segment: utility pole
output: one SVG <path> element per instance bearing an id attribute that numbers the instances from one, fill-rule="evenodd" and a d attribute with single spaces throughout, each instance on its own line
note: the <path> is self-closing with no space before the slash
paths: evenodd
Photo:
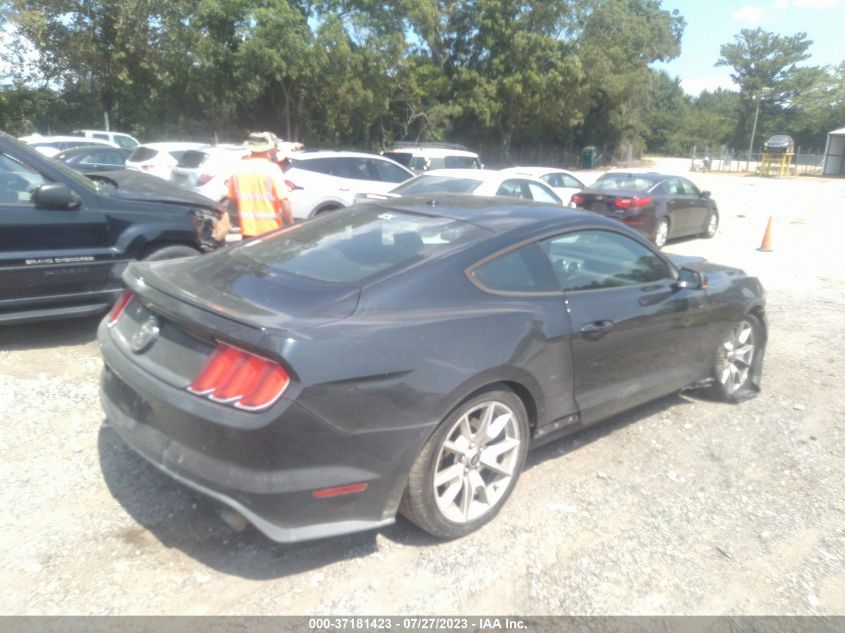
<path id="1" fill-rule="evenodd" d="M 767 89 L 768 88 L 761 88 L 760 93 L 753 97 L 756 101 L 756 107 L 753 125 L 746 166 L 746 171 L 750 171 L 750 160 L 754 142 L 760 107 L 760 102 Z"/>

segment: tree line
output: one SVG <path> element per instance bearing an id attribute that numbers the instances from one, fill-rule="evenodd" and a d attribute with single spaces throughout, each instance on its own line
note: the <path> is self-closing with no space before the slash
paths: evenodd
<path id="1" fill-rule="evenodd" d="M 692 98 L 684 94 L 679 82 L 651 66 L 678 56 L 686 22 L 678 12 L 663 9 L 660 0 L 397 0 L 391 3 L 351 0 L 0 0 L 5 41 L 0 54 L 0 128 L 18 136 L 35 131 L 61 133 L 82 127 L 101 127 L 106 112 L 112 128 L 130 132 L 145 140 L 240 141 L 248 131 L 267 129 L 310 146 L 377 150 L 399 141 L 459 141 L 481 152 L 489 163 L 572 162 L 582 145 L 597 145 L 606 158 L 628 148 L 685 154 L 693 144 L 743 146 L 759 98 L 761 134 L 772 128 L 818 145 L 829 128 L 845 125 L 844 65 L 834 69 L 799 67 L 811 43 L 803 33 L 788 38 L 760 31 L 744 31 L 723 48 L 719 62 L 732 67 L 741 92 L 716 91 Z"/>

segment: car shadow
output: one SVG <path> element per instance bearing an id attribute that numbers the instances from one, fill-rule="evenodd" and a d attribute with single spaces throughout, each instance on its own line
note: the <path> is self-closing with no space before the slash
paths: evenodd
<path id="1" fill-rule="evenodd" d="M 107 486 L 113 497 L 137 523 L 137 527 L 120 530 L 116 536 L 134 549 L 152 545 L 149 534 L 165 547 L 178 549 L 209 568 L 228 574 L 255 580 L 273 579 L 315 570 L 339 561 L 365 557 L 380 550 L 380 541 L 415 547 L 437 546 L 444 541 L 427 534 L 399 515 L 395 524 L 378 530 L 295 544 L 282 544 L 271 541 L 251 525 L 237 532 L 222 517 L 228 511 L 221 504 L 184 486 L 161 472 L 133 451 L 105 421 L 99 431 L 98 444 L 101 469 Z M 560 457 L 612 433 L 619 429 L 670 408 L 691 403 L 688 396 L 672 395 L 642 406 L 572 435 L 552 442 L 529 453 L 526 468 L 531 468 L 551 459 Z"/>
<path id="2" fill-rule="evenodd" d="M 698 391 L 688 391 L 683 393 L 675 393 L 639 406 L 635 408 L 602 421 L 560 439 L 545 444 L 530 452 L 526 458 L 525 470 L 529 469 L 551 459 L 555 459 L 570 453 L 630 425 L 667 410 L 690 404 L 699 398 Z"/>
<path id="3" fill-rule="evenodd" d="M 17 351 L 35 349 L 43 349 L 71 345 L 83 345 L 96 340 L 97 328 L 103 315 L 98 315 L 93 317 L 71 318 L 0 326 L 0 350 L 9 351 Z"/>
<path id="4" fill-rule="evenodd" d="M 206 566 L 224 573 L 254 580 L 274 579 L 318 569 L 339 561 L 363 557 L 379 551 L 377 536 L 382 533 L 389 541 L 419 546 L 434 545 L 441 542 L 422 532 L 403 519 L 383 529 L 295 544 L 280 544 L 269 539 L 249 524 L 239 532 L 230 527 L 222 517 L 227 511 L 222 504 L 193 491 L 167 476 L 134 452 L 105 421 L 99 430 L 98 447 L 101 470 L 106 484 L 113 497 L 136 522 L 138 527 L 120 530 L 115 536 L 128 546 L 137 549 L 154 545 L 150 535 L 167 548 L 176 548 Z"/>

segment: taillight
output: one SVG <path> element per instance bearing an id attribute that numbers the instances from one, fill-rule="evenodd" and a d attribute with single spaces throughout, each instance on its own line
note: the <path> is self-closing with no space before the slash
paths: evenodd
<path id="1" fill-rule="evenodd" d="M 289 180 L 285 180 L 285 184 L 289 192 L 290 191 L 301 190 L 304 188 L 303 187 L 296 185 L 296 184 Z"/>
<path id="2" fill-rule="evenodd" d="M 571 197 L 570 203 L 576 206 L 581 206 L 583 203 L 585 199 L 583 195 L 577 194 L 573 194 Z"/>
<path id="3" fill-rule="evenodd" d="M 202 174 L 197 177 L 196 186 L 202 186 L 206 184 L 214 177 L 210 174 Z"/>
<path id="4" fill-rule="evenodd" d="M 109 328 L 113 327 L 117 322 L 119 318 L 134 297 L 134 295 L 131 290 L 126 290 L 120 296 L 108 314 L 106 324 Z"/>
<path id="5" fill-rule="evenodd" d="M 251 411 L 266 409 L 280 397 L 289 383 L 289 375 L 281 365 L 274 361 L 223 343 L 218 343 L 217 347 L 196 376 L 188 390 L 196 395 L 203 396 L 220 403 Z"/>
<path id="6" fill-rule="evenodd" d="M 615 201 L 615 206 L 620 209 L 639 208 L 650 205 L 653 201 L 653 197 L 633 197 L 631 198 L 617 198 Z"/>

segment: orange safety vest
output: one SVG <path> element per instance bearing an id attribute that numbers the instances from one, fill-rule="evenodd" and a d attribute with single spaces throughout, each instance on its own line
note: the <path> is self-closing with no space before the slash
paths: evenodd
<path id="1" fill-rule="evenodd" d="M 284 182 L 283 173 L 279 166 L 262 157 L 249 157 L 240 162 L 228 182 L 228 197 L 236 201 L 240 220 L 241 233 L 245 238 L 258 235 L 283 227 L 283 220 L 281 216 L 281 201 L 287 198 L 287 188 Z"/>

